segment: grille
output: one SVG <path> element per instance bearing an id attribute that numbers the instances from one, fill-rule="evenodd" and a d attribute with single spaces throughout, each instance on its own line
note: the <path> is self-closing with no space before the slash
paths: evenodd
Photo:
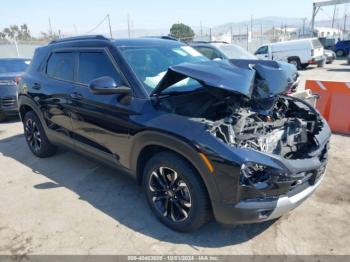
<path id="1" fill-rule="evenodd" d="M 0 80 L 0 85 L 14 85 L 14 82 L 11 80 Z"/>
<path id="2" fill-rule="evenodd" d="M 17 104 L 16 97 L 5 97 L 1 99 L 1 107 L 4 108 L 13 107 L 17 106 Z"/>

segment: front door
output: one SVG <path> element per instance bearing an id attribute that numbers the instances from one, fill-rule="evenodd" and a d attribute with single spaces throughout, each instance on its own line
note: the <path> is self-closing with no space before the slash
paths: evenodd
<path id="1" fill-rule="evenodd" d="M 118 161 L 128 147 L 129 135 L 129 117 L 131 113 L 127 103 L 122 99 L 122 95 L 96 95 L 91 92 L 88 85 L 91 80 L 104 76 L 108 76 L 113 78 L 119 85 L 125 84 L 112 57 L 109 53 L 107 49 L 93 49 L 78 51 L 78 62 L 75 89 L 73 93 L 72 103 L 74 107 L 72 121 L 77 145 L 84 145 L 88 151 L 92 149 L 103 154 L 111 155 L 114 159 Z"/>

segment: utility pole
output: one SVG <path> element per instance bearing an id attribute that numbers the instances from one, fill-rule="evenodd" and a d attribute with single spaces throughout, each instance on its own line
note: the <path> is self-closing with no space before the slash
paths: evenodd
<path id="1" fill-rule="evenodd" d="M 210 36 L 209 34 L 210 38 L 210 42 L 212 42 L 212 28 L 210 28 L 209 32 Z"/>
<path id="2" fill-rule="evenodd" d="M 247 24 L 247 40 L 246 45 L 247 43 L 246 50 L 250 51 L 249 50 L 249 27 Z"/>
<path id="3" fill-rule="evenodd" d="M 230 30 L 230 42 L 232 45 L 233 41 L 233 28 L 231 25 Z"/>
<path id="4" fill-rule="evenodd" d="M 264 25 L 260 24 L 260 43 L 262 46 L 263 42 L 263 26 Z"/>
<path id="5" fill-rule="evenodd" d="M 332 20 L 332 28 L 334 28 L 335 19 L 337 8 L 337 4 L 336 6 L 335 4 L 334 9 Z"/>
<path id="6" fill-rule="evenodd" d="M 343 28 L 344 34 L 346 32 L 346 28 L 347 18 L 347 13 L 345 13 L 344 16 L 344 24 Z"/>
<path id="7" fill-rule="evenodd" d="M 110 16 L 111 15 L 107 14 L 108 23 L 110 35 L 111 40 L 113 38 L 111 24 Z"/>
<path id="8" fill-rule="evenodd" d="M 130 16 L 128 13 L 127 18 L 127 22 L 128 34 L 128 38 L 132 37 L 131 36 L 130 21 Z"/>
<path id="9" fill-rule="evenodd" d="M 201 20 L 200 22 L 200 35 L 202 38 L 203 34 L 203 25 Z"/>
<path id="10" fill-rule="evenodd" d="M 303 21 L 302 34 L 303 38 L 305 35 L 305 29 L 307 18 L 303 18 L 302 21 Z"/>
<path id="11" fill-rule="evenodd" d="M 51 21 L 50 17 L 48 18 L 49 24 L 49 37 L 52 37 L 53 34 Z"/>
<path id="12" fill-rule="evenodd" d="M 75 24 L 73 24 L 73 28 L 76 35 L 78 34 L 77 28 Z"/>
<path id="13" fill-rule="evenodd" d="M 253 40 L 253 14 L 251 17 L 251 26 L 250 27 L 251 37 Z"/>

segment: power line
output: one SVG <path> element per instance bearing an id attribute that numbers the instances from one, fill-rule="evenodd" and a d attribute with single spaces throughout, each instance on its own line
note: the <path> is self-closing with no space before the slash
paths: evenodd
<path id="1" fill-rule="evenodd" d="M 100 22 L 92 29 L 85 33 L 85 34 L 89 34 L 93 32 L 94 31 L 99 27 L 108 19 L 109 19 L 109 15 L 107 15 L 100 21 L 102 22 Z"/>

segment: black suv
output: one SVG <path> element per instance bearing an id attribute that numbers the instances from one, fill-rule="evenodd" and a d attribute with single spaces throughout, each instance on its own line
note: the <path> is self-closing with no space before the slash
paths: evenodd
<path id="1" fill-rule="evenodd" d="M 223 61 L 211 61 L 187 45 L 176 41 L 157 39 L 142 39 L 110 40 L 98 35 L 58 40 L 36 50 L 31 66 L 19 84 L 19 108 L 25 135 L 30 149 L 37 157 L 47 157 L 54 154 L 57 145 L 63 145 L 128 172 L 142 185 L 149 205 L 159 220 L 174 230 L 183 231 L 195 230 L 205 223 L 213 214 L 217 221 L 228 224 L 258 222 L 277 218 L 300 204 L 320 185 L 326 166 L 330 129 L 318 112 L 305 102 L 285 95 L 290 86 L 288 74 L 272 61 L 227 60 Z"/>

